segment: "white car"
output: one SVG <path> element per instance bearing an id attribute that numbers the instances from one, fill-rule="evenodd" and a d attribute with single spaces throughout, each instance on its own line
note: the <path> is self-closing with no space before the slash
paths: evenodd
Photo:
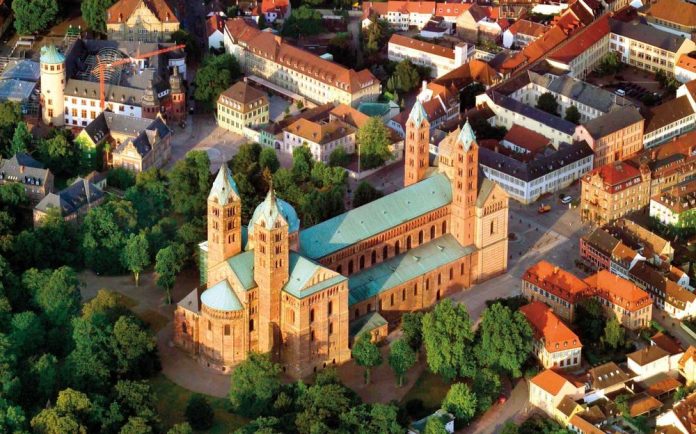
<path id="1" fill-rule="evenodd" d="M 565 204 L 569 204 L 571 203 L 573 199 L 572 196 L 568 195 L 565 195 L 561 200 L 562 203 Z"/>

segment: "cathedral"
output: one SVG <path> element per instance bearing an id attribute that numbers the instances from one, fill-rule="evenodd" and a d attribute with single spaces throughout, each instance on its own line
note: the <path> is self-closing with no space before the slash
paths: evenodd
<path id="1" fill-rule="evenodd" d="M 297 214 L 291 205 L 276 196 L 272 189 L 255 210 L 247 226 L 241 226 L 241 197 L 228 167 L 222 164 L 208 198 L 207 215 L 207 240 L 200 245 L 202 286 L 192 291 L 177 304 L 174 322 L 174 342 L 204 365 L 228 373 L 252 351 L 270 353 L 290 377 L 301 378 L 328 365 L 339 364 L 350 359 L 350 347 L 357 334 L 381 330 L 381 334 L 398 325 L 401 313 L 430 308 L 441 299 L 506 271 L 508 252 L 508 196 L 501 187 L 481 175 L 478 168 L 478 146 L 470 123 L 451 133 L 441 142 L 437 168 L 429 167 L 430 126 L 421 102 L 415 102 L 406 124 L 404 188 L 316 225 L 302 229 Z"/>

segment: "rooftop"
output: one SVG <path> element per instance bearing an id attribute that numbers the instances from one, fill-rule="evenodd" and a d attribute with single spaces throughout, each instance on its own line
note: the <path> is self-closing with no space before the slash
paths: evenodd
<path id="1" fill-rule="evenodd" d="M 27 154 L 23 153 L 18 153 L 8 159 L 4 159 L 0 158 L 0 181 L 4 181 L 19 182 L 30 185 L 43 186 L 46 182 L 47 178 L 51 175 L 49 170 L 43 164 Z"/>
<path id="2" fill-rule="evenodd" d="M 89 206 L 103 198 L 104 194 L 100 189 L 90 182 L 79 177 L 74 183 L 57 193 L 49 193 L 39 202 L 35 209 L 40 211 L 46 213 L 52 208 L 58 208 L 61 216 L 67 216 L 75 213 L 84 206 Z"/>
<path id="3" fill-rule="evenodd" d="M 262 103 L 267 103 L 268 99 L 266 93 L 261 91 L 250 85 L 243 80 L 238 81 L 223 92 L 221 94 L 217 101 L 226 103 L 228 99 L 234 102 L 245 105 L 261 100 Z"/>
<path id="4" fill-rule="evenodd" d="M 651 345 L 638 350 L 632 353 L 626 354 L 627 358 L 635 363 L 639 366 L 644 366 L 654 362 L 658 360 L 669 356 L 669 353 L 668 353 L 659 347 L 655 345 Z"/>
<path id="5" fill-rule="evenodd" d="M 609 20 L 609 15 L 605 14 L 582 30 L 564 46 L 550 55 L 549 59 L 568 64 L 603 38 L 609 35 L 610 31 Z M 575 2 L 578 4 L 581 2 Z"/>
<path id="6" fill-rule="evenodd" d="M 558 372 L 550 369 L 546 369 L 531 379 L 531 382 L 553 396 L 556 396 L 561 390 L 566 383 L 573 384 Z"/>
<path id="7" fill-rule="evenodd" d="M 631 106 L 624 106 L 611 111 L 604 115 L 593 119 L 583 124 L 583 126 L 594 139 L 599 139 L 620 130 L 635 124 L 639 122 L 643 122 L 643 118 L 638 109 Z"/>
<path id="8" fill-rule="evenodd" d="M 177 23 L 178 20 L 171 5 L 165 0 L 119 0 L 109 8 L 107 14 L 107 24 L 115 24 L 127 21 L 136 9 L 141 3 L 152 12 L 155 17 L 162 22 Z"/>
<path id="9" fill-rule="evenodd" d="M 294 123 L 287 127 L 286 131 L 307 141 L 323 145 L 356 133 L 356 129 L 350 125 L 340 120 L 336 119 L 328 121 L 315 122 L 305 119 L 299 119 Z"/>
<path id="10" fill-rule="evenodd" d="M 636 311 L 653 304 L 648 294 L 630 281 L 625 279 L 606 270 L 602 270 L 597 273 L 586 278 L 585 281 L 589 286 L 597 291 L 597 295 L 607 300 L 613 304 L 620 306 L 625 310 Z"/>
<path id="11" fill-rule="evenodd" d="M 640 170 L 628 163 L 620 161 L 616 161 L 602 166 L 593 170 L 582 178 L 584 182 L 593 182 L 593 177 L 598 176 L 601 181 L 603 189 L 612 193 L 615 193 L 624 189 L 628 188 L 641 182 L 641 174 Z"/>
<path id="12" fill-rule="evenodd" d="M 677 52 L 683 44 L 685 40 L 684 38 L 668 32 L 657 29 L 647 24 L 642 23 L 638 21 L 633 21 L 627 22 L 610 19 L 611 32 L 620 36 L 639 41 L 652 46 L 660 48 L 673 53 Z"/>
<path id="13" fill-rule="evenodd" d="M 397 45 L 424 52 L 433 55 L 453 59 L 455 57 L 453 49 L 439 45 L 415 39 L 394 33 L 389 40 L 389 44 Z"/>
<path id="14" fill-rule="evenodd" d="M 644 13 L 648 17 L 653 17 L 660 20 L 686 27 L 696 27 L 696 5 L 687 1 L 679 0 L 658 0 L 653 3 L 647 3 L 647 7 Z"/>
<path id="15" fill-rule="evenodd" d="M 657 106 L 651 107 L 646 109 L 644 114 L 645 120 L 644 134 L 650 133 L 671 124 L 679 121 L 694 114 L 694 110 L 689 101 L 688 96 L 684 95 L 663 103 Z"/>
<path id="16" fill-rule="evenodd" d="M 583 348 L 578 336 L 574 333 L 553 313 L 552 309 L 545 304 L 539 301 L 535 301 L 520 308 L 520 312 L 524 314 L 532 327 L 534 332 L 535 338 L 543 340 L 546 350 L 552 353 L 555 352 Z"/>
<path id="17" fill-rule="evenodd" d="M 596 228 L 591 234 L 583 236 L 584 242 L 590 245 L 595 249 L 599 251 L 607 257 L 611 256 L 613 251 L 620 241 L 614 237 L 608 232 L 601 228 Z"/>
<path id="18" fill-rule="evenodd" d="M 550 292 L 559 297 L 565 300 L 570 300 L 573 302 L 587 291 L 589 285 L 573 274 L 544 260 L 542 260 L 528 269 L 523 275 L 523 279 Z"/>
<path id="19" fill-rule="evenodd" d="M 513 124 L 509 131 L 505 135 L 504 140 L 509 142 L 519 147 L 523 148 L 532 153 L 535 153 L 540 151 L 547 147 L 550 143 L 549 139 L 543 135 L 517 124 Z"/>
<path id="20" fill-rule="evenodd" d="M 592 368 L 587 372 L 591 380 L 592 388 L 598 390 L 602 390 L 615 385 L 625 383 L 630 380 L 631 377 L 625 372 L 614 362 L 608 362 L 608 363 Z"/>

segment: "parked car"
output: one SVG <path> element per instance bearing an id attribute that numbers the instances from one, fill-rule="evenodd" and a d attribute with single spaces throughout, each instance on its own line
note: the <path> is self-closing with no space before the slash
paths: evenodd
<path id="1" fill-rule="evenodd" d="M 538 213 L 541 214 L 549 212 L 551 210 L 551 206 L 547 204 L 548 205 L 541 204 L 538 208 Z"/>
<path id="2" fill-rule="evenodd" d="M 621 89 L 616 89 L 615 93 L 619 96 L 624 97 L 626 96 L 626 94 L 625 90 Z"/>
<path id="3" fill-rule="evenodd" d="M 561 201 L 563 204 L 567 204 L 571 203 L 573 199 L 572 196 L 568 195 L 565 195 L 561 200 Z"/>

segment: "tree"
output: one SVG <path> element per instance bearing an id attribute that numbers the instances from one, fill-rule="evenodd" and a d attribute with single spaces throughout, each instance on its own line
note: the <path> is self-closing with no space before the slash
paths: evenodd
<path id="1" fill-rule="evenodd" d="M 190 56 L 191 60 L 198 61 L 201 56 L 201 51 L 200 46 L 196 38 L 185 30 L 181 29 L 174 32 L 170 35 L 170 41 L 178 45 L 185 45 L 185 51 L 188 58 Z"/>
<path id="2" fill-rule="evenodd" d="M 486 86 L 478 82 L 473 82 L 467 86 L 461 91 L 460 96 L 460 102 L 462 109 L 469 109 L 475 107 L 475 100 L 477 96 L 485 92 Z"/>
<path id="3" fill-rule="evenodd" d="M 153 429 L 148 424 L 146 420 L 140 417 L 129 417 L 127 423 L 123 426 L 119 432 L 119 434 L 153 434 Z"/>
<path id="4" fill-rule="evenodd" d="M 22 121 L 18 123 L 13 135 L 12 140 L 11 147 L 9 153 L 10 155 L 14 155 L 18 153 L 25 152 L 30 148 L 33 141 L 33 137 L 28 128 L 26 123 Z"/>
<path id="5" fill-rule="evenodd" d="M 427 421 L 424 430 L 424 434 L 448 434 L 444 423 L 441 418 L 436 416 L 431 416 Z"/>
<path id="6" fill-rule="evenodd" d="M 139 321 L 130 316 L 120 316 L 113 326 L 112 339 L 110 343 L 115 357 L 116 366 L 115 371 L 122 376 L 128 376 L 139 377 L 151 375 L 158 367 L 158 362 L 156 352 L 156 344 L 154 340 L 143 327 Z"/>
<path id="7" fill-rule="evenodd" d="M 189 423 L 180 423 L 173 426 L 172 427 L 172 428 L 167 431 L 167 434 L 193 434 L 193 430 Z"/>
<path id="8" fill-rule="evenodd" d="M 475 373 L 475 362 L 473 352 L 473 343 L 474 335 L 470 318 L 466 308 L 463 304 L 455 304 L 449 299 L 445 299 L 436 305 L 434 309 L 423 316 L 423 340 L 425 345 L 428 366 L 432 372 L 442 375 L 445 379 L 450 380 L 460 376 L 469 377 Z"/>
<path id="9" fill-rule="evenodd" d="M 280 164 L 274 149 L 269 147 L 264 147 L 259 154 L 258 160 L 261 170 L 268 169 L 271 174 L 276 172 L 280 168 Z"/>
<path id="10" fill-rule="evenodd" d="M 618 53 L 614 51 L 611 51 L 605 55 L 600 62 L 596 70 L 599 75 L 608 75 L 617 73 L 621 69 L 621 64 L 620 59 Z"/>
<path id="11" fill-rule="evenodd" d="M 207 399 L 203 395 L 197 394 L 192 395 L 187 404 L 185 411 L 185 416 L 187 421 L 194 430 L 206 430 L 212 427 L 214 420 L 214 411 Z"/>
<path id="12" fill-rule="evenodd" d="M 362 404 L 352 408 L 345 414 L 341 415 L 341 424 L 342 432 L 393 434 L 399 434 L 404 432 L 404 428 L 398 423 L 398 409 L 395 405 L 377 404 Z"/>
<path id="13" fill-rule="evenodd" d="M 56 18 L 58 13 L 58 5 L 56 0 L 16 0 L 12 2 L 12 9 L 14 13 L 14 25 L 17 32 L 22 35 L 32 34 L 46 31 Z"/>
<path id="14" fill-rule="evenodd" d="M 357 140 L 360 145 L 358 150 L 359 154 L 361 169 L 369 169 L 381 166 L 386 161 L 392 157 L 389 148 L 390 143 L 389 132 L 380 117 L 371 117 L 358 131 Z"/>
<path id="15" fill-rule="evenodd" d="M 341 426 L 342 416 L 348 413 L 350 409 L 358 405 L 360 401 L 355 392 L 343 385 L 339 380 L 334 369 L 326 369 L 317 374 L 315 383 L 308 387 L 304 386 L 303 390 L 298 391 L 297 405 L 300 409 L 295 420 L 297 431 L 304 433 L 312 433 L 337 432 Z"/>
<path id="16" fill-rule="evenodd" d="M 368 56 L 372 56 L 378 53 L 389 33 L 389 24 L 384 20 L 378 19 L 376 15 L 370 17 L 371 23 L 365 28 L 363 28 L 362 41 L 363 39 L 363 52 Z"/>
<path id="17" fill-rule="evenodd" d="M 480 337 L 477 347 L 477 355 L 482 365 L 496 369 L 501 369 L 509 372 L 515 377 L 521 376 L 521 367 L 528 357 L 532 349 L 532 330 L 525 316 L 519 311 L 513 313 L 509 308 L 500 304 L 495 304 L 483 310 L 481 326 L 479 327 Z"/>
<path id="18" fill-rule="evenodd" d="M 380 198 L 383 197 L 383 193 L 378 190 L 371 185 L 368 181 L 361 181 L 358 185 L 355 191 L 353 198 L 353 207 L 356 208 Z"/>
<path id="19" fill-rule="evenodd" d="M 129 236 L 136 229 L 137 221 L 136 213 L 131 202 L 119 199 L 112 199 L 98 207 L 90 209 L 83 222 L 83 237 L 82 244 L 86 265 L 97 273 L 106 274 L 119 274 L 124 271 L 121 258 Z"/>
<path id="20" fill-rule="evenodd" d="M 501 434 L 518 434 L 519 429 L 517 425 L 513 422 L 509 421 L 505 423 L 501 432 Z"/>
<path id="21" fill-rule="evenodd" d="M 230 86 L 235 81 L 241 77 L 241 69 L 237 59 L 229 53 L 217 56 L 208 56 L 204 58 L 202 66 L 198 70 L 194 79 L 195 90 L 193 95 L 194 99 L 202 104 L 209 109 L 213 109 L 220 94 Z"/>
<path id="22" fill-rule="evenodd" d="M 577 125 L 578 124 L 580 123 L 581 116 L 579 111 L 576 106 L 572 105 L 566 110 L 565 116 L 565 120 L 566 120 L 573 123 Z"/>
<path id="23" fill-rule="evenodd" d="M 460 421 L 465 423 L 471 420 L 476 412 L 477 406 L 477 400 L 475 395 L 470 389 L 468 385 L 464 383 L 454 383 L 451 387 L 442 403 L 442 408 L 451 413 Z"/>
<path id="24" fill-rule="evenodd" d="M 304 5 L 303 5 L 298 8 L 293 8 L 289 17 L 285 19 L 281 33 L 284 36 L 296 38 L 303 36 L 309 36 L 318 34 L 323 32 L 322 17 L 321 13 L 317 10 Z"/>
<path id="25" fill-rule="evenodd" d="M 417 68 L 412 64 L 410 60 L 406 59 L 399 62 L 396 66 L 393 74 L 390 78 L 392 81 L 391 90 L 406 93 L 419 86 L 421 78 Z M 390 86 L 388 81 L 388 87 Z"/>
<path id="26" fill-rule="evenodd" d="M 276 396 L 281 388 L 279 376 L 281 369 L 279 365 L 271 361 L 269 355 L 250 352 L 247 358 L 236 367 L 231 376 L 231 385 L 229 397 L 234 412 L 249 418 L 254 418 L 263 414 L 267 414 Z"/>
<path id="27" fill-rule="evenodd" d="M 353 346 L 351 354 L 355 360 L 356 364 L 365 368 L 365 384 L 370 384 L 370 369 L 381 364 L 383 360 L 380 352 L 376 345 L 372 342 L 370 333 L 362 333 L 357 339 Z"/>
<path id="28" fill-rule="evenodd" d="M 617 408 L 622 416 L 630 416 L 629 405 L 630 395 L 626 394 L 621 394 L 615 398 L 615 403 Z"/>
<path id="29" fill-rule="evenodd" d="M 18 103 L 10 101 L 3 102 L 0 102 L 0 151 L 3 157 L 10 158 L 13 154 L 11 149 L 12 144 L 10 139 L 14 137 L 13 136 L 15 129 L 22 120 L 21 106 Z"/>
<path id="30" fill-rule="evenodd" d="M 107 185 L 111 187 L 119 189 L 124 191 L 135 185 L 136 181 L 135 174 L 130 170 L 123 167 L 111 168 L 107 174 Z"/>
<path id="31" fill-rule="evenodd" d="M 612 316 L 606 323 L 604 330 L 604 334 L 601 339 L 602 344 L 607 346 L 613 349 L 616 349 L 624 345 L 625 339 L 625 331 L 615 316 Z"/>
<path id="32" fill-rule="evenodd" d="M 538 99 L 536 107 L 541 110 L 553 115 L 558 115 L 558 103 L 554 95 L 550 92 L 545 92 Z"/>
<path id="33" fill-rule="evenodd" d="M 20 360 L 39 353 L 44 341 L 44 328 L 39 317 L 33 311 L 25 311 L 14 314 L 11 320 L 9 337 L 16 353 Z"/>
<path id="34" fill-rule="evenodd" d="M 55 434 L 72 433 L 87 434 L 87 428 L 84 422 L 87 418 L 88 414 L 92 408 L 92 404 L 87 395 L 79 391 L 68 388 L 59 392 L 55 407 L 41 410 L 31 421 L 31 425 L 35 432 L 46 434 Z"/>
<path id="35" fill-rule="evenodd" d="M 30 371 L 33 381 L 32 398 L 36 403 L 46 402 L 54 397 L 59 384 L 59 374 L 58 359 L 52 354 L 47 353 L 42 355 L 39 359 L 33 362 L 31 366 Z"/>
<path id="36" fill-rule="evenodd" d="M 423 325 L 423 312 L 408 312 L 401 316 L 401 327 L 404 339 L 414 351 L 418 351 L 422 347 L 423 337 L 422 329 Z"/>
<path id="37" fill-rule="evenodd" d="M 476 371 L 472 385 L 472 390 L 477 399 L 477 410 L 482 413 L 490 408 L 498 397 L 502 388 L 500 377 L 494 370 L 483 368 Z"/>
<path id="38" fill-rule="evenodd" d="M 348 33 L 339 33 L 328 42 L 328 51 L 333 57 L 334 61 L 348 67 L 356 68 L 356 58 L 355 51 L 352 46 L 351 38 Z"/>
<path id="39" fill-rule="evenodd" d="M 598 342 L 602 336 L 606 321 L 604 315 L 603 309 L 600 302 L 593 298 L 582 300 L 577 307 L 574 322 L 582 340 L 588 342 Z"/>
<path id="40" fill-rule="evenodd" d="M 345 147 L 339 146 L 330 153 L 329 158 L 329 166 L 334 167 L 343 167 L 347 165 L 350 161 L 350 157 L 345 150 Z"/>
<path id="41" fill-rule="evenodd" d="M 33 295 L 33 302 L 38 306 L 49 325 L 59 328 L 64 328 L 61 333 L 68 329 L 71 318 L 77 315 L 80 310 L 80 293 L 78 287 L 79 283 L 75 272 L 67 266 L 54 270 L 46 270 L 42 271 L 32 270 L 25 272 L 22 279 L 23 284 Z"/>
<path id="42" fill-rule="evenodd" d="M 209 158 L 206 152 L 202 151 L 190 151 L 183 160 L 179 160 L 168 174 L 170 199 L 175 211 L 189 218 L 193 218 L 204 214 L 206 209 L 207 197 L 211 187 L 210 164 Z"/>
<path id="43" fill-rule="evenodd" d="M 158 251 L 156 256 L 155 271 L 158 275 L 157 280 L 157 285 L 166 290 L 167 298 L 167 302 L 171 304 L 171 290 L 174 286 L 176 275 L 181 271 L 185 258 L 184 259 L 185 250 L 184 246 L 178 243 L 174 243 Z"/>
<path id="44" fill-rule="evenodd" d="M 136 285 L 136 287 L 139 286 L 139 275 L 150 263 L 150 257 L 148 241 L 144 233 L 137 234 L 139 235 L 132 234 L 126 243 L 122 253 L 122 261 L 124 267 L 133 273 Z"/>
<path id="45" fill-rule="evenodd" d="M 89 28 L 96 32 L 104 34 L 106 33 L 106 11 L 114 2 L 114 0 L 83 0 L 81 3 L 81 8 L 82 16 Z"/>
<path id="46" fill-rule="evenodd" d="M 51 170 L 55 174 L 62 174 L 72 176 L 80 172 L 81 154 L 80 149 L 73 141 L 72 133 L 66 129 L 55 129 L 49 137 L 39 141 L 38 152 L 41 159 Z"/>
<path id="47" fill-rule="evenodd" d="M 404 374 L 416 363 L 416 353 L 409 345 L 406 339 L 402 338 L 392 343 L 388 360 L 389 364 L 397 377 L 397 382 L 400 388 L 403 384 Z"/>

